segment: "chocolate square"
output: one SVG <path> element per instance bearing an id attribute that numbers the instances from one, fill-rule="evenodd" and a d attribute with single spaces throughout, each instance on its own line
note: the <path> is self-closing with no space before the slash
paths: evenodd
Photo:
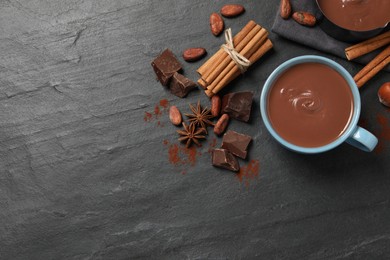
<path id="1" fill-rule="evenodd" d="M 170 80 L 174 73 L 182 69 L 182 66 L 170 49 L 165 49 L 159 56 L 153 60 L 151 64 L 156 74 L 158 79 L 162 85 L 167 86 Z"/>
<path id="2" fill-rule="evenodd" d="M 189 79 L 179 73 L 175 72 L 173 75 L 173 76 L 170 83 L 170 89 L 171 93 L 177 96 L 182 98 L 186 96 L 189 92 L 195 88 L 196 88 L 196 83 L 195 83 Z"/>
<path id="3" fill-rule="evenodd" d="M 244 91 L 246 92 L 239 92 L 231 93 L 224 95 L 222 102 L 222 113 L 226 113 L 230 115 L 229 116 L 233 118 L 241 121 L 248 122 L 250 118 L 252 102 L 253 100 L 253 92 L 249 91 Z"/>
<path id="4" fill-rule="evenodd" d="M 218 167 L 222 168 L 236 172 L 239 171 L 240 167 L 238 162 L 235 156 L 225 149 L 218 149 L 218 148 L 213 150 L 212 155 L 212 165 Z"/>
<path id="5" fill-rule="evenodd" d="M 228 130 L 224 135 L 222 141 L 222 148 L 226 149 L 233 154 L 243 159 L 245 159 L 247 155 L 247 150 L 248 146 L 252 139 L 250 136 L 238 133 L 234 131 Z"/>

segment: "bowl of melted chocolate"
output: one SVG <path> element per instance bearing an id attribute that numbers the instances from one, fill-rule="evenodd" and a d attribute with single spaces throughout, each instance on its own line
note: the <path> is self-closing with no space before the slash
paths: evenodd
<path id="1" fill-rule="evenodd" d="M 361 108 L 359 91 L 350 74 L 339 64 L 329 59 L 320 56 L 308 55 L 294 58 L 285 62 L 273 71 L 264 85 L 260 100 L 260 108 L 263 121 L 267 129 L 277 141 L 289 149 L 303 153 L 318 153 L 330 150 L 344 142 L 349 143 L 365 151 L 372 151 L 377 143 L 377 138 L 369 132 L 357 125 Z"/>
<path id="2" fill-rule="evenodd" d="M 390 0 L 316 0 L 319 8 L 323 16 L 320 20 L 320 26 L 326 33 L 335 38 L 343 41 L 352 42 L 361 41 L 372 37 L 384 31 L 389 29 L 390 15 Z"/>

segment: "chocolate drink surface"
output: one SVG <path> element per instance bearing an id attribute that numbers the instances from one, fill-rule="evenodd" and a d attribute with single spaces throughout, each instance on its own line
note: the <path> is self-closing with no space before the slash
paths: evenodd
<path id="1" fill-rule="evenodd" d="M 383 27 L 390 21 L 390 0 L 318 0 L 318 3 L 324 15 L 335 24 L 346 29 L 356 31 L 367 31 Z"/>
<path id="2" fill-rule="evenodd" d="M 285 140 L 295 145 L 303 147 L 320 147 L 335 141 L 347 128 L 351 120 L 353 113 L 353 97 L 352 92 L 347 82 L 338 72 L 326 65 L 318 63 L 309 62 L 295 65 L 289 68 L 279 76 L 272 86 L 267 98 L 267 113 L 272 126 L 277 133 Z"/>

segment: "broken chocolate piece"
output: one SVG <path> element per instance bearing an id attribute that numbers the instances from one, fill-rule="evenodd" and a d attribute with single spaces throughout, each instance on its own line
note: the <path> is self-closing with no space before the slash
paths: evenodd
<path id="1" fill-rule="evenodd" d="M 170 83 L 170 89 L 171 93 L 177 96 L 182 98 L 186 96 L 190 91 L 196 88 L 196 83 L 195 83 L 189 79 L 179 73 L 175 72 L 173 75 L 173 76 Z"/>
<path id="2" fill-rule="evenodd" d="M 247 155 L 247 150 L 248 146 L 252 139 L 250 136 L 238 133 L 234 131 L 228 130 L 224 135 L 222 141 L 222 148 L 226 149 L 233 154 L 243 159 L 245 159 Z"/>
<path id="3" fill-rule="evenodd" d="M 234 155 L 229 152 L 228 150 L 224 149 L 214 149 L 212 155 L 212 165 L 218 167 L 233 171 L 239 171 L 240 167 L 238 162 Z"/>
<path id="4" fill-rule="evenodd" d="M 170 80 L 174 73 L 181 70 L 182 66 L 170 49 L 165 49 L 159 56 L 153 60 L 151 64 L 156 74 L 158 79 L 162 85 L 167 86 Z"/>
<path id="5" fill-rule="evenodd" d="M 222 113 L 226 113 L 230 115 L 229 116 L 233 118 L 241 121 L 248 122 L 250 117 L 252 103 L 253 97 L 253 92 L 247 91 L 243 92 L 239 92 L 231 93 L 224 95 L 222 102 Z"/>

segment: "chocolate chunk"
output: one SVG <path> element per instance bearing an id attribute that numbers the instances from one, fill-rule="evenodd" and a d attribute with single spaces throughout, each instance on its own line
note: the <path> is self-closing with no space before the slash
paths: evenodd
<path id="1" fill-rule="evenodd" d="M 214 149 L 212 155 L 212 165 L 218 167 L 233 171 L 239 171 L 240 167 L 238 162 L 234 155 L 229 152 L 228 150 L 224 149 Z"/>
<path id="2" fill-rule="evenodd" d="M 162 85 L 167 86 L 170 80 L 174 73 L 182 69 L 182 66 L 170 49 L 167 49 L 161 53 L 158 57 L 153 60 L 151 64 L 156 74 L 158 79 Z"/>
<path id="3" fill-rule="evenodd" d="M 222 141 L 222 148 L 226 149 L 233 154 L 243 159 L 245 159 L 247 155 L 247 150 L 248 146 L 252 139 L 250 136 L 238 133 L 234 131 L 228 130 L 224 135 Z"/>
<path id="4" fill-rule="evenodd" d="M 227 113 L 231 117 L 241 121 L 248 122 L 250 117 L 252 103 L 253 97 L 253 92 L 247 91 L 243 92 L 239 92 L 231 93 L 224 95 L 222 102 L 222 113 Z"/>
<path id="5" fill-rule="evenodd" d="M 171 80 L 170 85 L 170 89 L 171 93 L 177 96 L 182 98 L 186 96 L 189 92 L 195 88 L 196 88 L 196 83 L 195 83 L 189 79 L 179 73 L 175 72 Z"/>

